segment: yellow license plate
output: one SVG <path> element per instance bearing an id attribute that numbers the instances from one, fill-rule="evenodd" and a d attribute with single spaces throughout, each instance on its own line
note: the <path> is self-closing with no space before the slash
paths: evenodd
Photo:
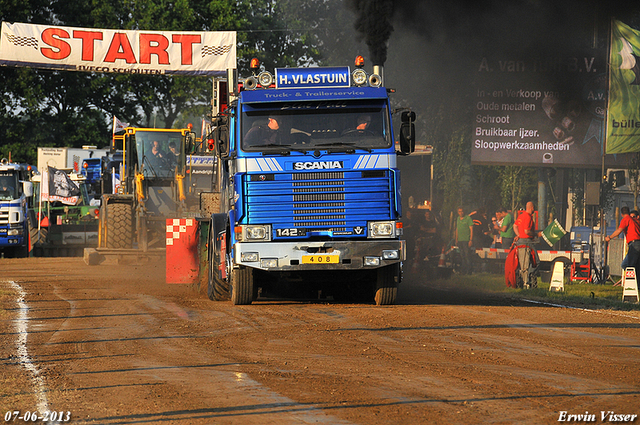
<path id="1" fill-rule="evenodd" d="M 302 255 L 302 264 L 335 264 L 339 263 L 339 255 L 319 254 L 314 255 Z"/>

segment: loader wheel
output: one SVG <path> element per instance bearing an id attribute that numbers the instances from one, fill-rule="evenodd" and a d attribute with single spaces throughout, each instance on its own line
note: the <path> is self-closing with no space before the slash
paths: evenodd
<path id="1" fill-rule="evenodd" d="M 30 229 L 30 234 L 32 246 L 38 244 L 45 244 L 47 239 L 48 228 L 44 227 L 41 227 L 39 232 L 37 227 L 34 227 Z"/>
<path id="2" fill-rule="evenodd" d="M 377 276 L 375 296 L 375 301 L 376 305 L 391 305 L 395 303 L 397 294 L 397 288 L 401 278 L 400 268 L 400 264 L 398 263 L 379 268 L 377 271 Z"/>
<path id="3" fill-rule="evenodd" d="M 253 268 L 239 267 L 241 268 L 230 270 L 231 290 L 231 300 L 234 305 L 248 305 L 252 303 L 254 295 L 253 289 L 254 285 Z"/>
<path id="4" fill-rule="evenodd" d="M 111 203 L 106 206 L 107 210 L 106 219 L 106 247 L 112 249 L 130 249 L 132 246 L 132 232 L 133 228 L 132 223 L 132 211 L 130 205 L 122 203 Z"/>

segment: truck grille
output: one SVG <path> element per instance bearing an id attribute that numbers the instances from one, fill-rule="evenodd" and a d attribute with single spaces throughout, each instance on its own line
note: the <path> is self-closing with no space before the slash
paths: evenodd
<path id="1" fill-rule="evenodd" d="M 7 208 L 0 208 L 0 225 L 5 225 L 9 223 L 9 209 Z"/>
<path id="2" fill-rule="evenodd" d="M 367 220 L 389 220 L 393 215 L 395 186 L 392 173 L 386 170 L 373 173 L 369 171 L 321 172 L 307 172 L 271 175 L 267 178 L 258 179 L 245 176 L 244 185 L 243 223 L 262 224 L 272 224 L 273 229 L 296 228 L 306 229 L 308 233 L 331 231 L 366 236 Z"/>

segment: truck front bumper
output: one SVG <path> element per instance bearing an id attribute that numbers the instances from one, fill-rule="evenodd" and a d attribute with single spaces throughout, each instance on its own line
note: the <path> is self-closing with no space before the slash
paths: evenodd
<path id="1" fill-rule="evenodd" d="M 366 241 L 335 241 L 313 242 L 308 241 L 290 242 L 237 243 L 233 252 L 235 264 L 270 271 L 331 270 L 339 269 L 343 270 L 372 269 L 389 265 L 406 260 L 405 242 L 401 240 L 368 240 Z"/>

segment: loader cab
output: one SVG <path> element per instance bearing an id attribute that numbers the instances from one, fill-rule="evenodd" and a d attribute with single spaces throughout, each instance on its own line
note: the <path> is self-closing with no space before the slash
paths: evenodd
<path id="1" fill-rule="evenodd" d="M 177 173 L 184 174 L 185 154 L 185 136 L 181 130 L 163 130 L 147 129 L 145 130 L 135 130 L 125 136 L 130 139 L 127 145 L 135 148 L 136 161 L 138 165 L 138 170 L 141 171 L 145 179 L 173 179 Z"/>
<path id="2" fill-rule="evenodd" d="M 123 193 L 131 193 L 134 187 L 134 181 L 137 175 L 149 184 L 153 185 L 153 182 L 172 181 L 178 176 L 184 176 L 186 159 L 185 146 L 187 140 L 193 137 L 193 132 L 188 129 L 160 129 L 127 127 L 123 133 L 115 136 L 111 149 L 111 153 L 122 152 L 122 187 Z"/>

